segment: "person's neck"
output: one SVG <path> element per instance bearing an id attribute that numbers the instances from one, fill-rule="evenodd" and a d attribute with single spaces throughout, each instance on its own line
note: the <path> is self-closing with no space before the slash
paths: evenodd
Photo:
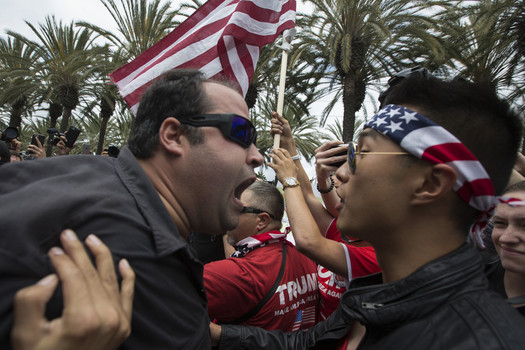
<path id="1" fill-rule="evenodd" d="M 138 161 L 157 191 L 172 220 L 173 220 L 180 234 L 184 239 L 188 239 L 189 234 L 191 230 L 189 221 L 183 209 L 175 195 L 177 192 L 173 187 L 173 180 L 169 178 L 167 171 L 164 171 L 164 166 L 167 162 L 161 162 L 156 159 L 157 155 L 152 158 L 146 160 L 138 159 Z"/>
<path id="2" fill-rule="evenodd" d="M 409 227 L 400 228 L 398 232 L 388 235 L 388 239 L 380 242 L 377 244 L 373 244 L 378 262 L 382 269 L 383 279 L 383 283 L 393 282 L 404 278 L 408 276 L 424 265 L 445 255 L 455 250 L 465 243 L 465 234 L 451 225 L 435 222 L 430 222 L 425 225 L 419 225 L 416 223 L 410 223 Z"/>
<path id="3" fill-rule="evenodd" d="M 518 273 L 506 270 L 504 274 L 504 285 L 506 293 L 508 298 L 512 298 L 525 295 L 525 275 Z"/>

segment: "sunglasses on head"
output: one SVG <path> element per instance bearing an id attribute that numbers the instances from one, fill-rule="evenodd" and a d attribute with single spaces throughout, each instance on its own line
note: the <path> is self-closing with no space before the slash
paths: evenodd
<path id="1" fill-rule="evenodd" d="M 411 153 L 405 152 L 362 152 L 357 150 L 357 143 L 353 142 L 351 142 L 350 141 L 347 155 L 347 159 L 350 170 L 352 174 L 355 174 L 357 162 L 356 164 L 356 155 L 406 155 Z"/>
<path id="2" fill-rule="evenodd" d="M 229 114 L 201 114 L 185 117 L 180 117 L 179 120 L 182 124 L 190 125 L 195 127 L 210 126 L 217 127 L 222 132 L 223 136 L 236 142 L 245 148 L 249 148 L 253 143 L 255 146 L 257 135 L 256 130 L 253 124 L 247 119 L 239 115 L 227 113 Z"/>

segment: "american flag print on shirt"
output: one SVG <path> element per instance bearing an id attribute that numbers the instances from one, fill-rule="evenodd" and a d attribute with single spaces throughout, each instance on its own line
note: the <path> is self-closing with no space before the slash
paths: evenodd
<path id="1" fill-rule="evenodd" d="M 311 327 L 315 325 L 316 315 L 316 310 L 315 306 L 311 306 L 304 309 L 305 310 L 300 310 L 298 311 L 291 331 L 296 331 L 300 329 L 306 329 Z"/>
<path id="2" fill-rule="evenodd" d="M 208 0 L 187 19 L 168 35 L 138 56 L 132 61 L 110 74 L 111 80 L 115 83 L 134 115 L 136 113 L 142 94 L 154 80 L 167 71 L 177 68 L 190 68 L 199 69 L 209 78 L 220 75 L 238 83 L 244 96 L 247 92 L 250 80 L 255 70 L 261 47 L 271 43 L 285 30 L 295 27 L 295 18 L 296 4 L 295 0 Z"/>
<path id="3" fill-rule="evenodd" d="M 478 245 L 483 246 L 481 236 L 483 229 L 492 215 L 496 204 L 505 201 L 501 198 L 496 197 L 491 179 L 482 165 L 466 146 L 447 130 L 420 114 L 405 107 L 391 104 L 383 107 L 363 128 L 371 128 L 388 137 L 414 156 L 433 163 L 443 163 L 452 167 L 457 172 L 457 178 L 454 190 L 461 198 L 471 206 L 481 212 L 479 219 L 472 227 L 471 232 L 473 238 Z"/>

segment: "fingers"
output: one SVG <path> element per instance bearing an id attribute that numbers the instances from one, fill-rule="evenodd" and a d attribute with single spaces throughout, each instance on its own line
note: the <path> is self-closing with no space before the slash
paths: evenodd
<path id="1" fill-rule="evenodd" d="M 272 168 L 275 172 L 278 179 L 282 182 L 282 180 L 288 177 L 297 177 L 297 168 L 288 151 L 284 149 L 281 148 L 277 149 L 273 149 L 269 156 L 272 158 L 272 162 L 267 165 Z"/>
<path id="2" fill-rule="evenodd" d="M 33 154 L 34 158 L 45 158 L 45 153 L 44 149 L 32 144 L 29 144 L 27 148 L 28 151 Z M 38 142 L 38 139 L 37 140 Z"/>
<path id="3" fill-rule="evenodd" d="M 53 274 L 45 277 L 36 284 L 22 289 L 17 292 L 14 299 L 14 322 L 12 334 L 12 341 L 15 348 L 20 349 L 28 348 L 21 345 L 27 342 L 28 340 L 37 338 L 36 334 L 42 328 L 42 324 L 47 322 L 44 316 L 46 304 L 52 296 L 58 285 L 58 280 L 57 275 Z"/>
<path id="4" fill-rule="evenodd" d="M 290 126 L 287 120 L 279 114 L 276 112 L 272 112 L 271 126 L 271 130 L 270 131 L 272 135 L 276 133 L 283 135 L 288 137 L 291 136 L 291 131 Z"/>
<path id="5" fill-rule="evenodd" d="M 67 229 L 62 232 L 60 238 L 61 242 L 64 249 L 67 253 L 76 266 L 82 273 L 86 277 L 93 277 L 97 274 L 95 269 L 82 244 L 78 239 L 76 235 L 72 230 Z"/>
<path id="6" fill-rule="evenodd" d="M 94 256 L 96 263 L 96 270 L 82 245 L 72 230 L 65 230 L 61 236 L 62 243 L 76 269 L 77 274 L 82 280 L 71 280 L 69 284 L 67 280 L 62 280 L 65 301 L 64 318 L 68 320 L 68 325 L 75 329 L 78 334 L 88 335 L 87 339 L 98 344 L 107 344 L 108 349 L 115 348 L 130 335 L 131 330 L 130 326 L 135 275 L 127 261 L 121 262 L 119 269 L 123 275 L 122 289 L 122 295 L 119 289 L 111 252 L 96 236 L 90 235 L 86 240 L 86 244 Z M 82 292 L 74 288 L 83 288 Z M 56 272 L 61 276 L 61 270 Z"/>
<path id="7" fill-rule="evenodd" d="M 134 293 L 135 275 L 133 270 L 126 259 L 122 259 L 119 263 L 119 271 L 122 277 L 121 290 L 121 302 L 124 313 L 128 321 L 131 321 L 132 309 Z"/>
<path id="8" fill-rule="evenodd" d="M 316 154 L 320 152 L 323 152 L 331 148 L 340 144 L 343 144 L 343 142 L 338 140 L 331 140 L 324 143 L 314 151 Z"/>
<path id="9" fill-rule="evenodd" d="M 277 149 L 272 149 L 270 156 L 275 159 L 280 160 L 284 160 L 288 158 L 291 160 L 291 157 L 289 153 L 286 149 L 280 148 L 275 148 Z"/>
<path id="10" fill-rule="evenodd" d="M 86 240 L 86 243 L 95 258 L 98 274 L 104 287 L 110 293 L 111 297 L 118 301 L 119 297 L 119 289 L 113 261 L 111 253 L 107 247 L 94 235 L 89 235 Z"/>
<path id="11" fill-rule="evenodd" d="M 276 134 L 282 135 L 284 131 L 284 128 L 282 119 L 285 119 L 280 117 L 280 115 L 275 112 L 272 112 L 271 126 L 270 133 L 272 136 Z"/>
<path id="12" fill-rule="evenodd" d="M 37 146 L 30 144 L 27 147 L 27 151 L 31 153 L 36 154 L 39 150 Z"/>
<path id="13" fill-rule="evenodd" d="M 91 294 L 95 309 L 104 322 L 104 326 L 100 337 L 108 339 L 115 347 L 128 337 L 131 331 L 130 323 L 131 321 L 135 275 L 126 259 L 122 259 L 119 264 L 119 270 L 122 276 L 122 289 L 120 292 L 113 260 L 110 250 L 96 235 L 89 235 L 86 240 L 86 244 L 94 256 L 96 263 L 96 274 L 91 276 L 89 268 L 86 278 Z"/>
<path id="14" fill-rule="evenodd" d="M 273 118 L 277 119 L 280 123 L 284 124 L 288 124 L 288 121 L 278 113 L 274 111 L 273 113 L 272 111 L 272 118 Z"/>
<path id="15" fill-rule="evenodd" d="M 49 255 L 58 276 L 51 275 L 43 279 L 35 285 L 25 288 L 18 292 L 15 298 L 15 322 L 12 334 L 14 349 L 114 349 L 129 336 L 134 288 L 135 274 L 125 259 L 121 260 L 119 267 L 122 278 L 122 292 L 119 291 L 116 275 L 110 250 L 95 236 L 89 236 L 86 242 L 97 262 L 97 270 L 92 264 L 83 246 L 73 231 L 64 229 L 60 237 L 64 250 L 55 247 L 50 250 Z M 64 308 L 62 317 L 49 322 L 45 318 L 45 305 L 51 297 L 58 284 L 58 278 L 61 282 L 64 298 Z"/>

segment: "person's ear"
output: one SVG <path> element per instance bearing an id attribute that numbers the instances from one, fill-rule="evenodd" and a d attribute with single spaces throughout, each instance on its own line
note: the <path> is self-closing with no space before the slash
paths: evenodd
<path id="1" fill-rule="evenodd" d="M 414 192 L 412 202 L 415 204 L 425 204 L 430 203 L 445 197 L 452 191 L 457 179 L 457 173 L 450 165 L 444 164 L 436 164 L 425 169 L 423 175 L 423 180 Z"/>
<path id="2" fill-rule="evenodd" d="M 270 223 L 272 219 L 270 218 L 269 214 L 265 213 L 261 213 L 257 215 L 257 230 L 260 231 L 266 228 Z"/>
<path id="3" fill-rule="evenodd" d="M 159 131 L 159 144 L 161 148 L 172 154 L 178 155 L 181 154 L 182 149 L 181 147 L 185 141 L 182 137 L 181 124 L 176 118 L 170 117 L 164 120 L 161 125 Z"/>

